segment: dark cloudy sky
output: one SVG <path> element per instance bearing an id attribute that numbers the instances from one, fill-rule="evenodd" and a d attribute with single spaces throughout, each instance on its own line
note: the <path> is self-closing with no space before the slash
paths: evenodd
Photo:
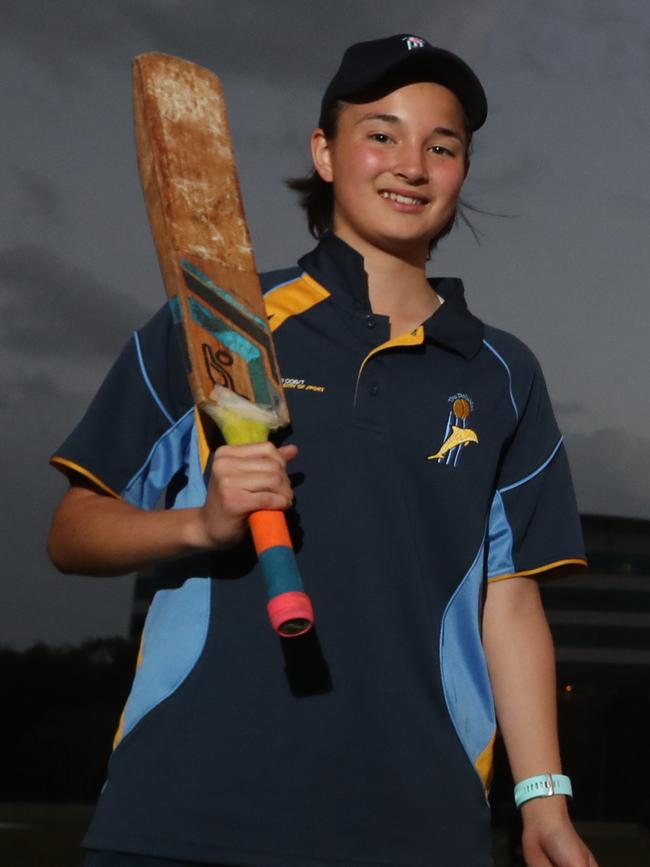
<path id="1" fill-rule="evenodd" d="M 0 642 L 22 648 L 38 640 L 58 645 L 126 631 L 132 580 L 61 577 L 48 563 L 43 549 L 51 511 L 66 486 L 46 460 L 77 420 L 130 331 L 144 322 L 164 298 L 136 172 L 130 111 L 130 60 L 138 52 L 154 50 L 180 55 L 213 69 L 221 76 L 228 100 L 243 190 L 260 270 L 290 265 L 312 243 L 282 178 L 308 168 L 307 143 L 322 92 L 349 42 L 409 31 L 458 52 L 475 68 L 487 90 L 491 111 L 487 126 L 477 137 L 465 198 L 478 207 L 508 216 L 474 216 L 481 245 L 462 227 L 440 248 L 431 273 L 462 276 L 473 308 L 483 318 L 524 338 L 541 360 L 569 448 L 581 510 L 650 518 L 649 290 L 650 160 L 650 6 L 646 0 L 460 0 L 450 3 L 378 0 L 352 2 L 175 0 L 11 0 L 3 4 L 0 32 L 2 99 L 0 278 L 2 477 L 2 581 L 0 592 Z"/>

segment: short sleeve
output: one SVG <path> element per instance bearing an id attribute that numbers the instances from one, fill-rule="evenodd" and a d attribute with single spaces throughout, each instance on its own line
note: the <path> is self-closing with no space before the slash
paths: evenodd
<path id="1" fill-rule="evenodd" d="M 142 330 L 134 333 L 109 372 L 80 422 L 51 458 L 51 463 L 67 475 L 85 477 L 102 490 L 117 497 L 126 496 L 128 491 L 143 490 L 134 482 L 146 468 L 150 473 L 157 452 L 162 451 L 168 459 L 164 475 L 173 475 L 174 449 L 170 447 L 175 431 L 186 433 L 182 421 L 193 407 L 185 373 L 180 347 L 169 310 L 166 304 Z M 142 498 L 134 495 L 125 498 L 135 501 Z"/>
<path id="2" fill-rule="evenodd" d="M 553 412 L 542 372 L 536 360 L 529 353 L 523 371 L 515 369 L 512 376 L 512 403 L 518 418 L 514 433 L 504 451 L 489 517 L 488 540 L 488 581 L 500 580 L 505 578 L 579 569 L 586 566 L 581 527 L 567 456 Z"/>

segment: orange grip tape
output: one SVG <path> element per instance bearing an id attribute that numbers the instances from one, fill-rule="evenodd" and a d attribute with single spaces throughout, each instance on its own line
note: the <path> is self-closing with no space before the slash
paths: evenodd
<path id="1" fill-rule="evenodd" d="M 249 515 L 249 523 L 256 551 L 258 556 L 266 549 L 277 546 L 286 546 L 293 549 L 292 541 L 289 533 L 284 512 L 277 510 L 259 510 Z"/>

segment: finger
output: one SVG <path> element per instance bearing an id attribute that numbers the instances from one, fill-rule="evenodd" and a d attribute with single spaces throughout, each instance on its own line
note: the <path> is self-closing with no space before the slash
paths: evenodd
<path id="1" fill-rule="evenodd" d="M 267 470 L 248 473 L 240 473 L 230 476 L 223 477 L 220 481 L 220 498 L 231 511 L 239 511 L 241 497 L 245 495 L 267 492 L 279 495 L 291 503 L 293 499 L 293 490 L 289 480 L 283 470 Z"/>
<path id="2" fill-rule="evenodd" d="M 278 448 L 278 450 L 286 462 L 293 460 L 298 454 L 298 447 L 294 444 L 287 444 Z"/>
<path id="3" fill-rule="evenodd" d="M 278 449 L 271 443 L 267 441 L 264 442 L 222 446 L 217 449 L 214 456 L 215 460 L 227 458 L 231 459 L 262 458 L 271 458 L 283 464 L 284 460 L 281 456 Z"/>
<path id="4" fill-rule="evenodd" d="M 275 460 L 265 456 L 251 457 L 241 456 L 232 458 L 227 456 L 220 458 L 213 463 L 212 474 L 222 479 L 228 477 L 236 478 L 258 473 L 275 474 L 279 478 L 285 475 L 285 463 L 281 460 Z"/>
<path id="5" fill-rule="evenodd" d="M 588 858 L 588 867 L 599 867 L 599 866 L 595 858 L 591 852 L 591 851 L 587 850 Z"/>
<path id="6" fill-rule="evenodd" d="M 267 473 L 261 472 L 259 473 L 246 475 L 240 482 L 242 490 L 248 493 L 254 493 L 267 492 L 281 495 L 290 500 L 293 500 L 293 490 L 287 476 L 279 476 L 274 472 Z"/>
<path id="7" fill-rule="evenodd" d="M 291 507 L 293 500 L 281 494 L 270 491 L 262 491 L 258 492 L 247 492 L 241 496 L 242 511 L 246 514 L 262 510 L 278 510 L 285 511 Z"/>
<path id="8" fill-rule="evenodd" d="M 526 867 L 557 867 L 554 863 L 545 856 L 541 849 L 537 849 L 532 853 L 525 853 L 525 859 Z"/>
<path id="9" fill-rule="evenodd" d="M 523 840 L 523 854 L 526 867 L 555 867 L 554 863 L 547 858 L 543 848 L 536 839 L 531 840 L 529 836 L 525 834 Z"/>
<path id="10" fill-rule="evenodd" d="M 575 847 L 559 847 L 552 844 L 544 847 L 544 853 L 550 859 L 548 863 L 553 867 L 591 867 L 590 854 L 588 850 L 581 844 L 579 848 Z"/>
<path id="11" fill-rule="evenodd" d="M 259 469 L 269 465 L 278 466 L 284 470 L 288 462 L 294 459 L 298 453 L 298 447 L 292 444 L 277 448 L 270 444 L 253 444 L 253 446 L 243 446 L 223 447 L 215 452 L 212 467 L 212 471 L 226 472 L 229 468 L 236 472 L 239 468 Z"/>

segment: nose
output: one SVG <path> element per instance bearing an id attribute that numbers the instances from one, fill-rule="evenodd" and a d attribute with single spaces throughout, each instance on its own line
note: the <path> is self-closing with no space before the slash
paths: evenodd
<path id="1" fill-rule="evenodd" d="M 393 170 L 395 176 L 402 178 L 410 184 L 415 185 L 425 184 L 429 180 L 425 154 L 419 146 L 403 143 L 396 154 L 396 161 Z"/>

